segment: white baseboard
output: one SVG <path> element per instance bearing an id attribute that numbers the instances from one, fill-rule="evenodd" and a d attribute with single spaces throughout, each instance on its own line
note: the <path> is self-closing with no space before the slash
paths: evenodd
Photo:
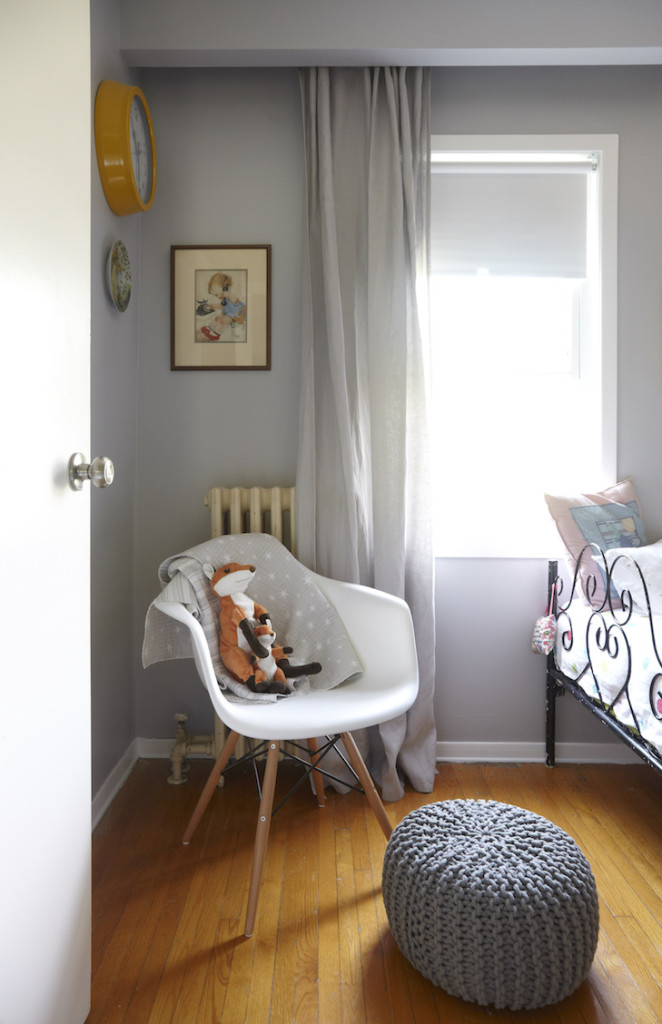
<path id="1" fill-rule="evenodd" d="M 509 742 L 495 742 L 491 743 L 438 741 L 436 745 L 436 760 L 440 762 L 536 762 L 545 763 L 545 743 Z M 153 739 L 139 737 L 134 739 L 98 791 L 92 802 L 92 829 L 96 826 L 130 773 L 138 759 L 168 759 L 173 746 L 173 738 Z M 556 763 L 637 763 L 641 760 L 622 743 L 557 743 L 556 748 Z"/>
<path id="2" fill-rule="evenodd" d="M 536 743 L 524 742 L 497 742 L 493 743 L 438 741 L 436 745 L 436 761 L 473 762 L 545 762 L 545 746 L 543 742 Z M 608 763 L 623 764 L 640 762 L 640 758 L 622 743 L 564 743 L 558 742 L 556 746 L 556 763 Z"/>
<path id="3" fill-rule="evenodd" d="M 441 761 L 474 762 L 545 762 L 545 746 L 543 742 L 468 742 L 438 741 L 436 745 L 436 760 Z M 572 743 L 556 742 L 556 759 L 558 763 L 638 763 L 641 759 L 622 743 Z M 172 739 L 154 739 L 138 738 L 135 742 L 138 758 L 169 758 L 173 743 Z"/>
<path id="4" fill-rule="evenodd" d="M 138 751 L 139 740 L 134 739 L 109 775 L 99 789 L 92 801 L 92 829 L 94 829 L 128 776 L 139 756 Z"/>
<path id="5" fill-rule="evenodd" d="M 438 741 L 436 745 L 436 759 L 442 761 L 473 762 L 545 762 L 545 746 L 543 742 L 470 742 Z M 622 743 L 572 743 L 556 742 L 556 760 L 560 763 L 638 763 L 641 759 Z M 172 738 L 160 739 L 137 738 L 134 742 L 137 750 L 136 758 L 169 758 L 173 744 Z"/>
<path id="6" fill-rule="evenodd" d="M 137 757 L 148 759 L 169 758 L 174 744 L 174 737 L 162 739 L 149 739 L 140 737 L 136 739 L 137 749 Z"/>
<path id="7" fill-rule="evenodd" d="M 94 829 L 124 783 L 138 759 L 169 759 L 174 743 L 173 737 L 161 739 L 153 739 L 138 737 L 134 739 L 98 791 L 92 802 L 92 829 Z M 201 757 L 206 755 L 190 754 L 189 758 Z"/>

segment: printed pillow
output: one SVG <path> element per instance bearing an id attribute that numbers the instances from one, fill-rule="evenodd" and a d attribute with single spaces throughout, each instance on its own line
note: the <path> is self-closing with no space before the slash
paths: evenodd
<path id="1" fill-rule="evenodd" d="M 662 539 L 654 543 L 634 550 L 630 547 L 615 548 L 605 552 L 605 558 L 611 573 L 611 581 L 620 596 L 625 589 L 630 592 L 634 611 L 643 614 L 648 613 L 645 591 L 641 579 L 642 574 L 646 583 L 652 615 L 662 614 Z M 637 571 L 637 564 L 641 572 Z"/>
<path id="2" fill-rule="evenodd" d="M 642 518 L 640 505 L 631 477 L 601 491 L 569 496 L 556 496 L 545 494 L 545 499 L 574 567 L 584 547 L 591 542 L 604 551 L 616 548 L 640 548 L 647 544 L 645 528 Z M 590 602 L 597 606 L 604 600 L 606 583 L 603 568 L 596 577 L 596 591 Z M 580 567 L 580 578 L 584 589 L 590 575 L 595 575 L 595 563 L 586 554 Z"/>

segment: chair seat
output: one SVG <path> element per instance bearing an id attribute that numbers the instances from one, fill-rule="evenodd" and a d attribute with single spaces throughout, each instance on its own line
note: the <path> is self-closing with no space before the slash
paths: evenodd
<path id="1" fill-rule="evenodd" d="M 219 715 L 228 727 L 250 738 L 287 740 L 347 731 L 353 731 L 393 719 L 409 709 L 416 694 L 416 680 L 406 680 L 385 690 L 379 691 L 375 686 L 384 677 L 376 677 L 374 673 L 363 673 L 328 691 L 299 694 L 284 698 L 273 704 L 243 704 L 228 700 L 221 693 L 220 698 L 224 705 L 223 712 Z"/>

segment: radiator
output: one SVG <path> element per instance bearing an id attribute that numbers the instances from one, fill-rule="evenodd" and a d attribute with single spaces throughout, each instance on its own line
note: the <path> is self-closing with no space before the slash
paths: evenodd
<path id="1" fill-rule="evenodd" d="M 211 537 L 217 537 L 230 534 L 263 532 L 275 537 L 295 555 L 295 486 L 266 488 L 258 487 L 245 488 L 241 487 L 226 488 L 216 487 L 211 489 L 205 499 L 205 504 L 211 511 Z"/>

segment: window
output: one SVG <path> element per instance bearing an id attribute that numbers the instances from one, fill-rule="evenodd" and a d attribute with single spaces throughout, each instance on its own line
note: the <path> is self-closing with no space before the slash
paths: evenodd
<path id="1" fill-rule="evenodd" d="M 546 557 L 559 549 L 543 494 L 595 489 L 616 480 L 616 186 L 617 140 L 614 136 L 486 138 L 433 136 L 432 145 L 431 232 L 431 318 L 432 322 L 437 554 L 441 556 Z"/>

